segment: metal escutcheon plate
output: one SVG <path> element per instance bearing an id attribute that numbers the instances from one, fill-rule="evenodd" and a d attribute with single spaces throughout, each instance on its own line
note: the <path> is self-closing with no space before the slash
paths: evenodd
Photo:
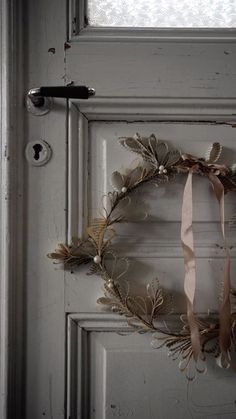
<path id="1" fill-rule="evenodd" d="M 34 166 L 42 166 L 46 164 L 50 159 L 52 154 L 52 151 L 50 146 L 46 141 L 42 140 L 36 140 L 28 143 L 26 147 L 25 152 L 26 158 L 29 163 Z"/>

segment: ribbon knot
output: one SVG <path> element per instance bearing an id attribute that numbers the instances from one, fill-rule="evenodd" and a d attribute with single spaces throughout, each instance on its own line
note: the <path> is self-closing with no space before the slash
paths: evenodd
<path id="1" fill-rule="evenodd" d="M 207 176 L 207 175 L 212 174 L 216 175 L 216 176 L 220 175 L 225 176 L 228 169 L 225 165 L 221 164 L 212 163 L 203 158 L 199 158 L 190 154 L 183 154 L 182 157 L 183 161 L 181 165 L 182 172 L 185 173 L 190 171 L 190 170 L 194 173 Z"/>

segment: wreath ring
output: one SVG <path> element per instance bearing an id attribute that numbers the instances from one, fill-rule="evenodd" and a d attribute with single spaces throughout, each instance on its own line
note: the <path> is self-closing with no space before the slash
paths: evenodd
<path id="1" fill-rule="evenodd" d="M 152 347 L 159 348 L 166 345 L 170 356 L 174 359 L 180 358 L 179 367 L 181 371 L 185 371 L 186 377 L 190 380 L 195 379 L 197 372 L 206 373 L 206 356 L 209 354 L 214 356 L 218 365 L 224 368 L 230 367 L 232 363 L 230 354 L 235 346 L 234 337 L 236 314 L 232 311 L 231 302 L 232 298 L 236 297 L 236 291 L 232 288 L 230 280 L 230 255 L 225 236 L 224 225 L 224 195 L 230 191 L 236 191 L 236 164 L 231 167 L 218 163 L 223 147 L 217 142 L 213 144 L 207 152 L 205 158 L 201 158 L 188 154 L 182 154 L 176 149 L 170 149 L 166 143 L 157 139 L 153 134 L 149 137 L 142 137 L 137 133 L 134 137 L 121 138 L 119 143 L 127 149 L 141 156 L 142 160 L 135 168 L 128 170 L 124 175 L 116 171 L 112 174 L 111 182 L 114 190 L 106 195 L 107 204 L 103 206 L 104 214 L 99 218 L 95 218 L 87 228 L 87 237 L 83 239 L 74 239 L 71 244 L 59 244 L 56 250 L 47 256 L 56 262 L 63 263 L 65 267 L 75 267 L 83 264 L 90 263 L 90 274 L 99 274 L 104 282 L 104 296 L 98 299 L 98 303 L 107 306 L 113 311 L 125 316 L 129 324 L 139 332 L 149 331 L 153 333 Z M 157 321 L 165 313 L 171 313 L 171 297 L 160 285 L 158 280 L 154 280 L 146 286 L 146 297 L 130 295 L 128 283 L 122 279 L 128 268 L 128 260 L 117 255 L 111 247 L 112 240 L 115 234 L 114 224 L 126 221 L 124 210 L 133 192 L 143 185 L 150 182 L 160 185 L 164 182 L 168 182 L 180 173 L 188 174 L 183 196 L 181 231 L 181 241 L 183 250 L 185 270 L 184 289 L 186 297 L 187 313 L 180 316 L 181 324 L 179 330 L 172 330 L 164 323 L 160 326 Z M 223 286 L 219 313 L 218 317 L 197 317 L 194 311 L 194 303 L 196 279 L 196 266 L 193 240 L 192 217 L 192 181 L 193 173 L 207 177 L 212 185 L 220 210 L 220 221 L 225 251 L 225 266 Z"/>

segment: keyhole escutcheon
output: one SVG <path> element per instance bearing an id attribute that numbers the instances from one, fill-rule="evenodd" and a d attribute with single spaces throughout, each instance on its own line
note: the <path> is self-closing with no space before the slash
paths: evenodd
<path id="1" fill-rule="evenodd" d="M 51 147 L 50 146 L 46 141 L 42 140 L 41 140 L 32 141 L 27 144 L 25 152 L 26 157 L 29 163 L 34 166 L 40 166 L 44 165 L 50 160 L 52 153 Z"/>

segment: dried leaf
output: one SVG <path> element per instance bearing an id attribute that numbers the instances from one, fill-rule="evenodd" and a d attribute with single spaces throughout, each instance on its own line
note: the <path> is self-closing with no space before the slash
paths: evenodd
<path id="1" fill-rule="evenodd" d="M 63 258 L 61 254 L 54 252 L 47 254 L 47 257 L 51 259 L 55 259 L 62 260 Z"/>
<path id="2" fill-rule="evenodd" d="M 82 240 L 77 237 L 72 237 L 71 241 L 71 245 L 75 247 L 78 247 L 81 243 L 82 245 Z"/>
<path id="3" fill-rule="evenodd" d="M 149 137 L 141 137 L 137 133 L 136 136 L 127 138 L 121 140 L 121 144 L 128 149 L 142 156 L 143 160 L 147 162 L 156 170 L 157 170 L 159 166 L 170 167 L 176 164 L 180 159 L 180 153 L 178 150 L 174 150 L 168 151 L 168 146 L 165 142 L 157 140 L 153 134 Z"/>
<path id="4" fill-rule="evenodd" d="M 127 322 L 129 326 L 135 329 L 140 333 L 144 332 L 144 331 L 146 332 L 147 331 L 147 327 L 144 327 L 144 326 L 140 320 L 134 317 L 132 317 L 128 319 Z"/>
<path id="5" fill-rule="evenodd" d="M 166 163 L 168 150 L 168 146 L 165 142 L 159 141 L 157 141 L 155 151 L 156 157 L 158 161 L 159 165 L 165 165 Z"/>
<path id="6" fill-rule="evenodd" d="M 70 250 L 70 247 L 62 243 L 59 243 L 58 246 L 58 250 L 62 252 L 63 253 L 67 254 Z"/>
<path id="7" fill-rule="evenodd" d="M 176 149 L 174 150 L 170 150 L 167 155 L 167 159 L 165 164 L 165 167 L 170 167 L 175 165 L 180 161 L 181 157 L 180 151 Z"/>
<path id="8" fill-rule="evenodd" d="M 121 140 L 120 142 L 124 147 L 133 152 L 138 154 L 146 161 L 156 168 L 157 168 L 157 163 L 156 158 L 152 151 L 149 147 L 149 142 L 147 138 L 142 139 L 138 134 L 134 137 L 129 137 Z"/>
<path id="9" fill-rule="evenodd" d="M 147 292 L 147 296 L 153 299 L 154 299 L 158 290 L 160 289 L 159 281 L 156 277 L 156 279 L 151 281 L 151 283 L 148 283 L 146 287 Z"/>
<path id="10" fill-rule="evenodd" d="M 98 250 L 100 250 L 102 246 L 105 232 L 107 226 L 107 222 L 106 219 L 102 218 L 97 218 L 93 220 L 89 227 L 87 227 L 87 233 L 89 237 L 91 237 L 97 246 Z"/>
<path id="11" fill-rule="evenodd" d="M 131 197 L 130 196 L 126 196 L 120 199 L 118 204 L 117 205 L 115 210 L 119 213 L 117 214 L 116 215 L 120 214 L 122 215 L 126 212 L 127 208 L 129 205 L 131 201 Z M 113 211 L 113 217 L 115 213 Z"/>
<path id="12" fill-rule="evenodd" d="M 217 162 L 220 157 L 222 150 L 222 146 L 220 143 L 216 142 L 211 145 L 211 146 L 207 151 L 205 156 L 205 160 L 209 163 L 212 163 L 210 164 Z"/>
<path id="13" fill-rule="evenodd" d="M 95 275 L 100 275 L 102 274 L 100 265 L 95 263 L 92 263 L 90 267 L 88 272 L 87 273 L 88 276 Z"/>
<path id="14" fill-rule="evenodd" d="M 89 253 L 84 252 L 83 247 L 83 243 L 81 240 L 78 246 L 71 245 L 69 246 L 62 243 L 58 244 L 58 246 L 55 252 L 49 253 L 47 256 L 52 259 L 53 259 L 58 262 L 64 263 L 65 266 L 69 266 L 80 265 L 86 263 L 88 263 L 91 259 L 91 257 Z"/>
<path id="15" fill-rule="evenodd" d="M 135 185 L 141 181 L 143 177 L 143 167 L 142 167 L 139 165 L 131 171 L 126 174 L 127 179 L 126 183 L 128 187 L 131 187 Z"/>
<path id="16" fill-rule="evenodd" d="M 97 299 L 97 303 L 99 304 L 106 305 L 110 305 L 115 304 L 115 302 L 109 298 L 105 297 L 101 297 Z"/>
<path id="17" fill-rule="evenodd" d="M 236 190 L 236 173 L 234 174 L 229 174 L 226 176 L 221 176 L 220 174 L 219 178 L 224 187 L 224 190 L 225 194 L 230 191 L 232 191 Z"/>
<path id="18" fill-rule="evenodd" d="M 118 192 L 120 192 L 125 183 L 125 180 L 123 175 L 117 171 L 116 171 L 112 173 L 111 178 L 111 184 L 114 190 Z"/>
<path id="19" fill-rule="evenodd" d="M 125 275 L 129 268 L 130 263 L 127 257 L 118 257 L 116 253 L 112 250 L 111 249 L 107 251 L 105 256 L 103 260 L 104 267 L 105 269 L 103 270 L 107 271 L 107 264 L 109 267 L 109 279 L 111 279 L 117 281 L 119 280 Z"/>
<path id="20" fill-rule="evenodd" d="M 124 147 L 133 152 L 138 154 L 142 155 L 143 151 L 145 150 L 145 146 L 142 144 L 140 135 L 139 137 L 135 136 L 136 137 L 128 137 L 124 139 L 121 139 L 120 142 Z"/>
<path id="21" fill-rule="evenodd" d="M 145 318 L 148 314 L 148 306 L 147 302 L 145 298 L 141 296 L 136 296 L 132 298 L 132 302 L 135 309 L 136 313 L 139 313 L 145 316 Z"/>
<path id="22" fill-rule="evenodd" d="M 155 154 L 155 148 L 158 141 L 158 140 L 154 134 L 151 134 L 149 138 L 149 147 L 153 154 Z"/>

